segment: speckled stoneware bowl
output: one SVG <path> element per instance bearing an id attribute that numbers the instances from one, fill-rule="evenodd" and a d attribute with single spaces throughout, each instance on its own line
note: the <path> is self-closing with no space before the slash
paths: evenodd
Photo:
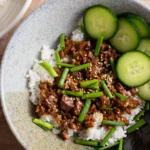
<path id="1" fill-rule="evenodd" d="M 31 122 L 34 116 L 34 110 L 33 105 L 29 102 L 28 98 L 27 83 L 25 76 L 27 72 L 31 67 L 34 61 L 38 56 L 41 45 L 45 44 L 49 44 L 52 48 L 56 48 L 59 35 L 63 32 L 69 35 L 73 29 L 74 30 L 77 25 L 77 23 L 81 18 L 86 8 L 93 5 L 98 4 L 102 4 L 108 6 L 118 14 L 124 12 L 133 12 L 139 14 L 145 18 L 150 22 L 150 10 L 145 6 L 136 0 L 49 0 L 49 2 L 44 5 L 30 15 L 28 19 L 24 21 L 15 33 L 10 42 L 5 53 L 2 63 L 1 76 L 1 89 L 2 103 L 5 115 L 9 125 L 11 129 L 19 141 L 25 149 L 34 150 L 77 150 L 92 149 L 86 147 L 74 144 L 70 142 L 65 142 L 57 136 L 50 132 L 46 132 Z M 133 149 L 138 150 L 150 150 L 150 127 L 146 126 L 139 131 L 129 136 L 128 140 L 125 140 L 125 150 L 129 150 Z"/>

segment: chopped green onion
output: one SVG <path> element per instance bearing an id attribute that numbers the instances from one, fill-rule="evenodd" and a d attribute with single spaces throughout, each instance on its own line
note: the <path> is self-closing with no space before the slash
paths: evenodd
<path id="1" fill-rule="evenodd" d="M 65 68 L 59 80 L 58 85 L 59 88 L 63 88 L 65 80 L 66 80 L 67 75 L 69 71 L 69 69 L 67 68 Z"/>
<path id="2" fill-rule="evenodd" d="M 88 112 L 89 109 L 91 104 L 91 100 L 87 99 L 86 98 L 85 104 L 78 118 L 78 121 L 83 122 L 87 112 Z"/>
<path id="3" fill-rule="evenodd" d="M 111 57 L 110 59 L 110 63 L 114 76 L 117 77 L 116 72 L 115 65 L 114 58 Z"/>
<path id="4" fill-rule="evenodd" d="M 87 40 L 90 38 L 88 34 L 85 29 L 84 24 L 80 24 L 78 25 L 80 29 L 84 34 L 84 39 Z"/>
<path id="5" fill-rule="evenodd" d="M 44 127 L 40 125 L 38 125 L 39 127 L 46 131 L 49 131 L 49 129 Z"/>
<path id="6" fill-rule="evenodd" d="M 38 64 L 43 67 L 53 78 L 58 77 L 58 75 L 51 65 L 47 62 L 42 62 Z"/>
<path id="7" fill-rule="evenodd" d="M 111 138 L 114 133 L 116 130 L 116 128 L 112 128 L 105 137 L 102 141 L 101 143 L 100 141 L 100 146 L 104 146 L 108 141 L 110 137 Z"/>
<path id="8" fill-rule="evenodd" d="M 105 81 L 103 80 L 101 80 L 100 83 L 103 88 L 105 92 L 108 96 L 111 100 L 113 97 L 110 91 L 105 83 Z"/>
<path id="9" fill-rule="evenodd" d="M 32 120 L 34 121 L 32 122 L 36 124 L 45 130 L 46 130 L 46 131 L 51 129 L 55 126 L 47 122 L 42 121 L 42 120 L 34 118 L 36 119 Z"/>
<path id="10" fill-rule="evenodd" d="M 65 48 L 65 34 L 63 32 L 60 36 L 60 50 L 64 50 Z"/>
<path id="11" fill-rule="evenodd" d="M 145 107 L 146 112 L 147 111 L 150 110 L 150 103 L 148 102 L 146 102 Z"/>
<path id="12" fill-rule="evenodd" d="M 109 149 L 119 144 L 119 142 L 117 142 L 112 144 L 111 144 L 107 146 L 96 149 L 98 150 L 104 150 Z"/>
<path id="13" fill-rule="evenodd" d="M 78 24 L 78 26 L 83 33 L 84 31 L 84 24 Z"/>
<path id="14" fill-rule="evenodd" d="M 55 55 L 56 63 L 61 63 L 61 61 L 60 56 L 58 51 L 55 51 Z M 57 66 L 58 66 L 58 65 L 57 64 Z"/>
<path id="15" fill-rule="evenodd" d="M 106 80 L 107 85 L 109 83 L 110 71 L 107 75 Z"/>
<path id="16" fill-rule="evenodd" d="M 134 131 L 139 129 L 141 127 L 146 123 L 144 119 L 139 120 L 137 123 L 136 123 L 127 129 L 128 134 L 129 133 L 134 132 Z"/>
<path id="17" fill-rule="evenodd" d="M 82 97 L 82 99 L 88 99 L 100 97 L 103 95 L 103 92 L 92 92 L 94 93 L 84 94 Z"/>
<path id="18" fill-rule="evenodd" d="M 113 108 L 105 108 L 101 107 L 100 109 L 102 110 L 106 110 L 113 111 Z"/>
<path id="19" fill-rule="evenodd" d="M 116 126 L 124 126 L 126 124 L 124 122 L 114 121 L 107 120 L 103 120 L 102 123 L 102 124 Z"/>
<path id="20" fill-rule="evenodd" d="M 123 138 L 121 138 L 119 144 L 118 150 L 123 150 Z"/>
<path id="21" fill-rule="evenodd" d="M 76 139 L 75 143 L 76 141 L 76 144 L 85 145 L 96 147 L 98 147 L 98 145 L 99 143 L 95 141 L 90 141 L 86 140 Z"/>
<path id="22" fill-rule="evenodd" d="M 90 85 L 85 88 L 91 89 L 98 90 L 99 90 L 99 83 L 97 82 L 95 83 Z"/>
<path id="23" fill-rule="evenodd" d="M 127 98 L 127 97 L 117 92 L 114 93 L 116 97 L 117 96 L 119 98 L 121 99 L 119 100 L 126 100 Z"/>
<path id="24" fill-rule="evenodd" d="M 143 115 L 144 117 L 145 110 L 143 110 L 139 112 L 134 118 L 135 121 L 141 120 L 140 119 Z"/>
<path id="25" fill-rule="evenodd" d="M 96 79 L 92 79 L 94 80 L 90 80 L 82 81 L 80 82 L 80 86 L 81 88 L 85 88 L 93 84 L 98 83 L 98 80 Z"/>
<path id="26" fill-rule="evenodd" d="M 58 66 L 70 68 L 77 66 L 76 65 L 64 63 L 57 63 Z"/>
<path id="27" fill-rule="evenodd" d="M 94 53 L 94 56 L 98 56 L 100 51 L 103 40 L 103 36 L 100 36 L 97 41 L 96 46 Z"/>
<path id="28" fill-rule="evenodd" d="M 83 92 L 75 92 L 66 90 L 62 90 L 61 93 L 63 94 L 75 96 L 83 96 Z"/>
<path id="29" fill-rule="evenodd" d="M 90 63 L 85 64 L 81 65 L 71 68 L 70 71 L 73 72 L 79 71 L 90 67 Z"/>

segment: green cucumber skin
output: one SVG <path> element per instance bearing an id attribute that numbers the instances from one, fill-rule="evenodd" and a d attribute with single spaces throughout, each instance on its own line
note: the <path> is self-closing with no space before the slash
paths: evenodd
<path id="1" fill-rule="evenodd" d="M 119 19 L 125 20 L 127 22 L 131 24 L 131 25 L 135 30 L 137 34 L 138 42 L 136 46 L 134 46 L 136 47 L 129 51 L 137 50 L 136 49 L 139 45 L 141 39 L 140 34 L 138 28 L 134 25 L 136 24 L 134 24 L 129 20 L 125 18 L 120 17 Z M 121 49 L 117 49 L 112 43 L 111 45 L 111 38 L 109 42 L 112 47 L 116 50 L 121 53 L 126 53 L 119 50 Z M 112 37 L 113 38 L 115 35 Z M 127 50 L 126 52 L 128 52 Z M 117 32 L 116 31 L 116 33 L 117 33 Z"/>
<path id="2" fill-rule="evenodd" d="M 140 36 L 143 37 L 141 38 L 148 37 L 150 36 L 150 29 L 147 23 L 146 22 L 145 23 L 143 19 L 143 22 L 141 17 L 141 20 L 143 23 L 145 27 L 145 28 L 147 31 L 146 30 L 147 34 L 146 35 L 142 35 L 140 32 Z M 127 17 L 130 21 L 136 25 L 132 20 L 132 18 L 128 17 Z M 135 19 L 140 19 L 138 17 Z M 134 18 L 133 17 L 133 19 L 134 19 Z M 137 28 L 138 28 L 138 27 L 137 26 Z"/>
<path id="3" fill-rule="evenodd" d="M 142 52 L 143 52 L 149 56 L 150 56 L 150 37 L 146 38 L 142 38 L 138 47 L 137 46 L 137 50 L 141 51 Z M 145 50 L 148 52 L 144 52 L 146 51 L 142 49 L 145 47 L 141 48 L 140 49 L 141 44 L 143 41 L 147 41 L 147 42 L 149 45 L 149 49 Z M 146 45 L 146 47 L 147 47 L 147 46 Z"/>
<path id="4" fill-rule="evenodd" d="M 119 17 L 123 17 L 128 19 L 129 20 L 134 24 L 135 24 L 136 27 L 136 23 L 131 19 L 135 19 L 141 22 L 145 28 L 145 30 L 148 30 L 146 32 L 148 33 L 145 35 L 141 35 L 141 32 L 140 35 L 142 38 L 145 38 L 150 36 L 150 27 L 146 20 L 144 18 L 133 13 L 127 12 L 128 13 L 123 13 L 119 15 Z"/>
<path id="5" fill-rule="evenodd" d="M 128 12 L 124 12 L 126 13 L 122 13 L 117 16 L 120 18 L 124 18 L 128 15 L 131 15 L 135 13 Z"/>
<path id="6" fill-rule="evenodd" d="M 138 96 L 142 99 L 148 101 L 150 101 L 150 81 L 145 84 L 139 87 L 138 88 Z M 148 83 L 148 87 L 144 87 L 147 86 Z"/>
<path id="7" fill-rule="evenodd" d="M 135 49 L 134 49 L 132 50 L 136 50 L 137 47 L 139 46 L 141 38 L 140 33 L 138 29 L 135 24 L 131 22 L 131 21 L 127 19 L 130 24 L 132 24 L 132 25 L 136 31 L 138 36 L 138 41 L 139 41 Z"/>
<path id="8" fill-rule="evenodd" d="M 128 87 L 138 87 L 142 86 L 148 82 L 149 80 L 150 82 L 150 76 L 149 78 L 149 79 L 148 79 L 144 82 L 140 84 L 134 85 L 136 86 L 131 86 L 131 85 L 126 83 L 126 82 L 121 79 L 120 80 L 119 74 L 119 70 L 117 69 L 118 67 L 118 63 L 120 58 L 124 56 L 126 54 L 127 54 L 126 52 L 124 55 L 120 56 L 121 57 L 117 60 L 116 67 L 116 73 L 118 78 L 121 82 L 122 83 Z M 141 53 L 147 57 L 148 60 L 149 58 L 149 66 L 150 64 L 150 57 L 144 53 L 140 51 L 134 50 L 136 51 L 132 51 L 128 52 L 129 53 L 133 52 L 137 52 Z"/>
<path id="9" fill-rule="evenodd" d="M 115 31 L 112 36 L 106 39 L 105 37 L 104 40 L 108 40 L 112 38 L 116 33 L 119 26 L 118 20 L 116 14 L 109 8 L 103 5 L 99 5 L 101 4 L 97 5 L 94 5 L 86 9 L 85 13 L 84 14 L 86 14 L 86 12 L 90 9 L 94 8 L 95 7 L 101 7 L 105 9 L 113 16 L 114 16 L 115 21 L 116 23 L 116 27 Z M 91 37 L 86 28 L 85 23 L 86 25 L 85 20 L 85 15 L 83 17 L 83 22 L 85 29 L 86 32 L 89 36 L 90 37 L 94 39 L 96 38 Z"/>

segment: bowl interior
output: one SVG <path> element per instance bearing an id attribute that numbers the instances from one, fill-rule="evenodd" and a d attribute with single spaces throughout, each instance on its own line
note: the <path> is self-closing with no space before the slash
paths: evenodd
<path id="1" fill-rule="evenodd" d="M 49 2 L 44 5 L 30 15 L 27 20 L 23 22 L 15 33 L 10 42 L 5 53 L 2 63 L 1 84 L 2 105 L 8 122 L 14 134 L 24 147 L 25 149 L 40 150 L 42 149 L 47 150 L 75 150 L 92 149 L 77 145 L 73 144 L 70 142 L 65 142 L 52 133 L 43 131 L 38 127 L 32 123 L 32 119 L 34 116 L 34 108 L 28 99 L 27 82 L 25 78 L 27 72 L 31 67 L 34 61 L 38 56 L 39 51 L 42 45 L 48 44 L 55 49 L 58 42 L 59 35 L 63 32 L 68 35 L 77 27 L 77 22 L 81 19 L 86 8 L 92 5 L 99 4 L 105 5 L 109 7 L 113 10 L 118 14 L 124 12 L 133 12 L 139 14 L 145 18 L 150 22 L 150 11 L 139 3 L 133 0 L 69 0 L 49 0 Z"/>

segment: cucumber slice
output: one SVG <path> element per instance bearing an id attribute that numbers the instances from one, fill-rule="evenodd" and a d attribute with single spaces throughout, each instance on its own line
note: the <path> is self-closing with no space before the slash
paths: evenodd
<path id="1" fill-rule="evenodd" d="M 150 28 L 147 22 L 141 17 L 137 15 L 130 13 L 126 13 L 126 18 L 130 20 L 131 22 L 135 24 L 138 29 L 140 33 L 140 35 L 143 39 L 145 37 L 149 37 L 150 35 Z"/>
<path id="2" fill-rule="evenodd" d="M 118 78 L 122 83 L 129 87 L 135 87 L 140 86 L 144 84 L 150 80 L 150 59 L 147 55 L 142 52 L 135 50 L 137 51 L 131 51 L 124 54 L 118 59 L 116 67 L 116 70 Z"/>
<path id="3" fill-rule="evenodd" d="M 150 101 L 150 81 L 148 82 L 142 86 L 141 85 L 138 89 L 138 94 L 141 98 L 145 100 Z"/>
<path id="4" fill-rule="evenodd" d="M 141 39 L 140 43 L 137 49 L 138 50 L 143 52 L 150 56 L 150 38 L 145 38 Z"/>
<path id="5" fill-rule="evenodd" d="M 110 40 L 110 44 L 117 50 L 122 53 L 130 51 L 135 50 L 139 44 L 140 40 L 140 35 L 138 30 L 135 25 L 128 20 L 124 18 L 119 18 L 119 28 L 117 32 L 113 38 L 111 39 Z"/>
<path id="6" fill-rule="evenodd" d="M 118 23 L 116 15 L 108 8 L 104 6 L 98 5 L 94 6 L 93 6 L 87 9 L 84 15 L 83 20 L 85 28 L 87 32 L 92 38 L 97 39 L 101 36 L 105 37 L 104 38 L 104 40 L 110 39 L 116 32 L 118 28 Z"/>

